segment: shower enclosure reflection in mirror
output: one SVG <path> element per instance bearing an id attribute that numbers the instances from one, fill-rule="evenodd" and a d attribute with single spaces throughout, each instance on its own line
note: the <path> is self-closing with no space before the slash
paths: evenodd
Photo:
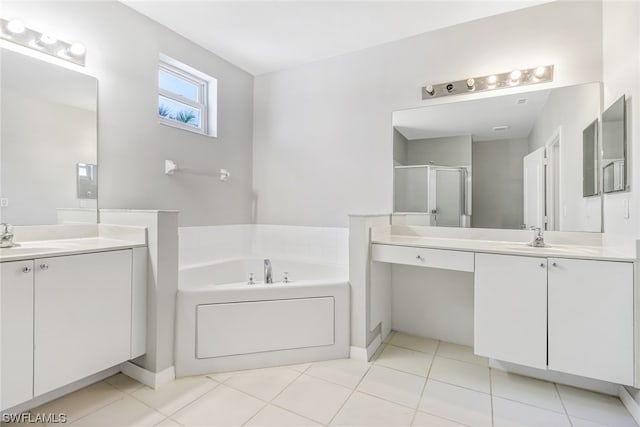
<path id="1" fill-rule="evenodd" d="M 601 83 L 592 83 L 463 101 L 433 104 L 420 108 L 393 112 L 394 223 L 404 224 L 513 229 L 535 226 L 548 230 L 601 232 L 601 195 L 583 197 L 583 131 L 599 117 L 601 112 Z M 456 169 L 467 172 L 452 173 Z"/>

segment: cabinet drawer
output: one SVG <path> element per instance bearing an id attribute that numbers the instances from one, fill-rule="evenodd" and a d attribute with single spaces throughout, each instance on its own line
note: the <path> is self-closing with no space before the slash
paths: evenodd
<path id="1" fill-rule="evenodd" d="M 432 249 L 378 244 L 372 244 L 372 260 L 382 262 L 401 264 L 469 272 L 474 272 L 474 254 L 470 252 L 451 250 Z"/>

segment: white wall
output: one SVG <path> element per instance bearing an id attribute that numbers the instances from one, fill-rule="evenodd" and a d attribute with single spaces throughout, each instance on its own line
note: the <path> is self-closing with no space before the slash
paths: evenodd
<path id="1" fill-rule="evenodd" d="M 604 1 L 603 6 L 603 62 L 604 106 L 605 110 L 622 95 L 626 95 L 627 103 L 627 138 L 629 166 L 631 169 L 630 186 L 631 191 L 605 195 L 604 204 L 604 222 L 605 232 L 632 237 L 640 238 L 640 199 L 639 195 L 640 185 L 640 174 L 637 169 L 640 165 L 640 3 L 635 1 Z M 629 217 L 625 212 L 627 203 L 629 207 Z"/>
<path id="2" fill-rule="evenodd" d="M 472 187 L 473 191 L 471 223 L 472 227 L 489 228 L 502 228 L 519 229 L 523 223 L 523 158 L 528 152 L 528 139 L 509 139 L 501 140 L 474 142 L 472 146 L 473 162 L 473 168 Z"/>
<path id="3" fill-rule="evenodd" d="M 452 166 L 470 166 L 472 158 L 471 148 L 472 142 L 470 135 L 461 135 L 463 136 L 409 140 L 407 146 L 407 165 L 424 165 L 432 162 L 437 165 Z"/>
<path id="4" fill-rule="evenodd" d="M 98 78 L 98 122 L 99 204 L 101 208 L 124 208 L 180 210 L 180 225 L 207 225 L 251 222 L 252 187 L 252 138 L 253 76 L 118 2 L 57 2 L 2 2 L 2 17 L 21 19 L 26 25 L 37 29 L 55 31 L 60 39 L 83 42 L 87 49 L 86 72 Z M 218 79 L 218 139 L 157 124 L 157 62 L 161 52 Z M 230 181 L 224 184 L 213 177 L 178 175 L 171 177 L 164 175 L 164 159 L 172 159 L 182 167 L 210 171 L 226 168 L 232 173 Z"/>
<path id="5" fill-rule="evenodd" d="M 434 83 L 539 64 L 555 64 L 554 87 L 600 80 L 602 72 L 601 54 L 601 5 L 597 2 L 554 2 L 548 4 L 475 21 L 291 69 L 256 77 L 254 97 L 254 188 L 257 193 L 257 218 L 260 223 L 342 226 L 347 225 L 347 214 L 361 212 L 390 212 L 392 207 L 392 111 L 428 105 L 429 101 L 420 101 L 420 87 L 428 82 Z M 459 46 L 470 46 L 462 51 Z"/>
<path id="6" fill-rule="evenodd" d="M 76 173 L 76 163 L 96 163 L 96 119 L 95 112 L 67 105 L 50 102 L 43 98 L 26 96 L 10 90 L 2 90 L 1 160 L 2 197 L 9 198 L 9 206 L 1 209 L 2 222 L 23 225 L 53 224 L 57 222 L 57 208 L 91 207 L 91 203 L 77 198 Z"/>
<path id="7" fill-rule="evenodd" d="M 601 108 L 600 94 L 601 90 L 599 83 L 594 84 L 573 86 L 555 90 L 551 93 L 544 108 L 539 115 L 529 136 L 529 153 L 548 144 L 555 133 L 560 129 L 560 180 L 559 184 L 560 192 L 560 231 L 582 231 L 601 232 L 601 205 L 599 197 L 583 197 L 582 179 L 583 175 L 583 161 L 582 154 L 583 130 L 590 124 L 599 117 Z"/>

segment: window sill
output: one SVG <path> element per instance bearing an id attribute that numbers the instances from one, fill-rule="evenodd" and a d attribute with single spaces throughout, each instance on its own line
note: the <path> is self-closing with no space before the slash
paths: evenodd
<path id="1" fill-rule="evenodd" d="M 175 123 L 171 121 L 159 120 L 158 119 L 158 123 L 162 125 L 182 130 L 186 131 L 203 136 L 211 138 L 217 138 L 217 134 L 210 134 L 202 131 L 202 130 L 185 125 L 180 125 L 179 123 Z"/>

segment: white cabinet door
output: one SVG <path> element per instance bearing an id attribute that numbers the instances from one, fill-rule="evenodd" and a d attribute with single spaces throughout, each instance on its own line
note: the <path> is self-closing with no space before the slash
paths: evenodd
<path id="1" fill-rule="evenodd" d="M 2 395 L 1 410 L 6 409 L 33 398 L 33 292 L 34 288 L 33 273 L 33 260 L 11 262 L 1 263 L 0 267 L 1 332 L 2 343 L 1 388 Z"/>
<path id="2" fill-rule="evenodd" d="M 476 254 L 475 261 L 474 307 L 474 350 L 476 354 L 496 359 L 542 369 L 546 369 L 547 319 L 547 262 L 545 258 L 483 254 Z"/>
<path id="3" fill-rule="evenodd" d="M 634 362 L 633 331 L 633 264 L 631 263 L 549 258 L 549 369 L 627 385 L 633 385 Z"/>
<path id="4" fill-rule="evenodd" d="M 34 395 L 39 395 L 93 374 L 129 359 L 131 330 L 131 270 L 132 250 L 117 251 L 40 259 L 35 260 L 35 310 L 34 339 L 35 343 L 34 362 Z"/>

